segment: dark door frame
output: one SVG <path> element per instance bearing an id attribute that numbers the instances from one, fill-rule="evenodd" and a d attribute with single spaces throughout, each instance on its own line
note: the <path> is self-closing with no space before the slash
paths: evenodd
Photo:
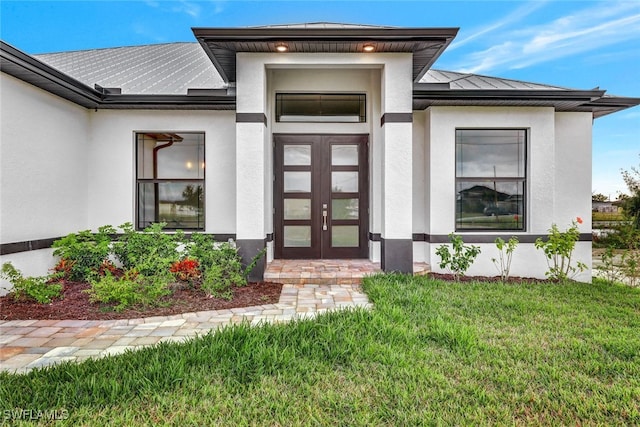
<path id="1" fill-rule="evenodd" d="M 310 259 L 369 258 L 368 236 L 369 224 L 369 134 L 302 134 L 278 133 L 272 135 L 274 148 L 274 189 L 273 193 L 274 219 L 274 255 L 276 259 L 287 258 Z M 347 225 L 354 222 L 347 220 L 332 220 L 331 215 L 331 171 L 353 170 L 353 166 L 331 166 L 331 149 L 324 149 L 324 143 L 331 144 L 359 145 L 358 171 L 359 227 L 359 247 L 331 247 L 331 225 Z M 312 145 L 312 166 L 286 166 L 286 171 L 310 171 L 312 176 L 311 200 L 312 200 L 310 220 L 287 220 L 287 225 L 311 225 L 311 247 L 285 248 L 283 243 L 284 219 L 283 205 L 284 193 L 280 180 L 283 179 L 285 168 L 283 164 L 283 145 Z M 322 231 L 322 204 L 328 204 L 328 231 Z M 286 198 L 309 198 L 309 193 L 289 193 Z M 346 193 L 345 197 L 349 198 L 353 197 Z"/>

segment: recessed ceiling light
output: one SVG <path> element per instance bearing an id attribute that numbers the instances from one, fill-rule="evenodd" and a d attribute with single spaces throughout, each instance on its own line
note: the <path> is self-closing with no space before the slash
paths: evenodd
<path id="1" fill-rule="evenodd" d="M 371 44 L 368 44 L 364 46 L 363 50 L 366 52 L 373 52 L 375 50 L 375 46 Z"/>
<path id="2" fill-rule="evenodd" d="M 279 52 L 286 52 L 288 51 L 288 47 L 287 45 L 283 43 L 280 43 L 276 45 L 276 50 Z"/>

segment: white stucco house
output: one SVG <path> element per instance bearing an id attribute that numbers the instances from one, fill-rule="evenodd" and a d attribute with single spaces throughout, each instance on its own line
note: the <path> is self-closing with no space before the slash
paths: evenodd
<path id="1" fill-rule="evenodd" d="M 245 260 L 267 247 L 267 254 L 252 274 L 260 279 L 268 263 L 277 258 L 331 259 L 362 258 L 380 262 L 384 271 L 412 272 L 413 262 L 425 262 L 438 272 L 436 249 L 453 231 L 483 250 L 468 274 L 494 275 L 495 237 L 517 235 L 520 241 L 513 263 L 512 275 L 544 277 L 547 262 L 532 244 L 555 223 L 565 228 L 578 216 L 584 219 L 575 258 L 591 266 L 591 206 L 592 120 L 640 104 L 640 99 L 611 96 L 599 89 L 578 90 L 430 68 L 455 37 L 457 28 L 400 28 L 318 23 L 247 28 L 193 28 L 196 42 L 127 47 L 33 55 L 1 43 L 0 262 L 11 261 L 27 274 L 43 274 L 52 266 L 51 241 L 74 231 L 132 222 L 139 230 L 156 221 L 168 222 L 168 228 L 211 233 L 221 240 L 235 239 Z M 577 278 L 590 281 L 590 270 Z"/>

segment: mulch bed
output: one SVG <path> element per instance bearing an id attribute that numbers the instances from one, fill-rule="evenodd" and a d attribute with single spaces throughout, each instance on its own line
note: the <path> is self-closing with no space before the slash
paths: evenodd
<path id="1" fill-rule="evenodd" d="M 69 319 L 80 320 L 105 320 L 138 318 L 156 316 L 167 316 L 184 313 L 202 311 L 236 308 L 278 303 L 281 292 L 282 284 L 267 282 L 250 283 L 246 286 L 233 288 L 233 300 L 228 300 L 208 297 L 202 290 L 186 289 L 176 289 L 172 295 L 163 298 L 161 306 L 147 307 L 138 307 L 116 312 L 106 304 L 89 303 L 89 295 L 83 291 L 89 288 L 89 284 L 81 283 L 65 282 L 63 286 L 63 295 L 61 299 L 54 300 L 51 304 L 39 304 L 28 301 L 16 300 L 10 295 L 0 296 L 0 320 L 28 320 L 33 319 L 44 320 L 48 319 L 63 320 Z"/>

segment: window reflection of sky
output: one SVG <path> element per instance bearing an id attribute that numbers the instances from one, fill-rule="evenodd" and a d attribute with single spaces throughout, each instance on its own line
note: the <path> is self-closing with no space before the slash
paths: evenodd
<path id="1" fill-rule="evenodd" d="M 484 135 L 484 131 L 468 130 L 457 130 L 456 171 L 458 177 L 525 177 L 525 155 L 524 130 L 503 130 L 489 131 Z"/>
<path id="2" fill-rule="evenodd" d="M 284 165 L 311 165 L 311 145 L 284 145 Z"/>

